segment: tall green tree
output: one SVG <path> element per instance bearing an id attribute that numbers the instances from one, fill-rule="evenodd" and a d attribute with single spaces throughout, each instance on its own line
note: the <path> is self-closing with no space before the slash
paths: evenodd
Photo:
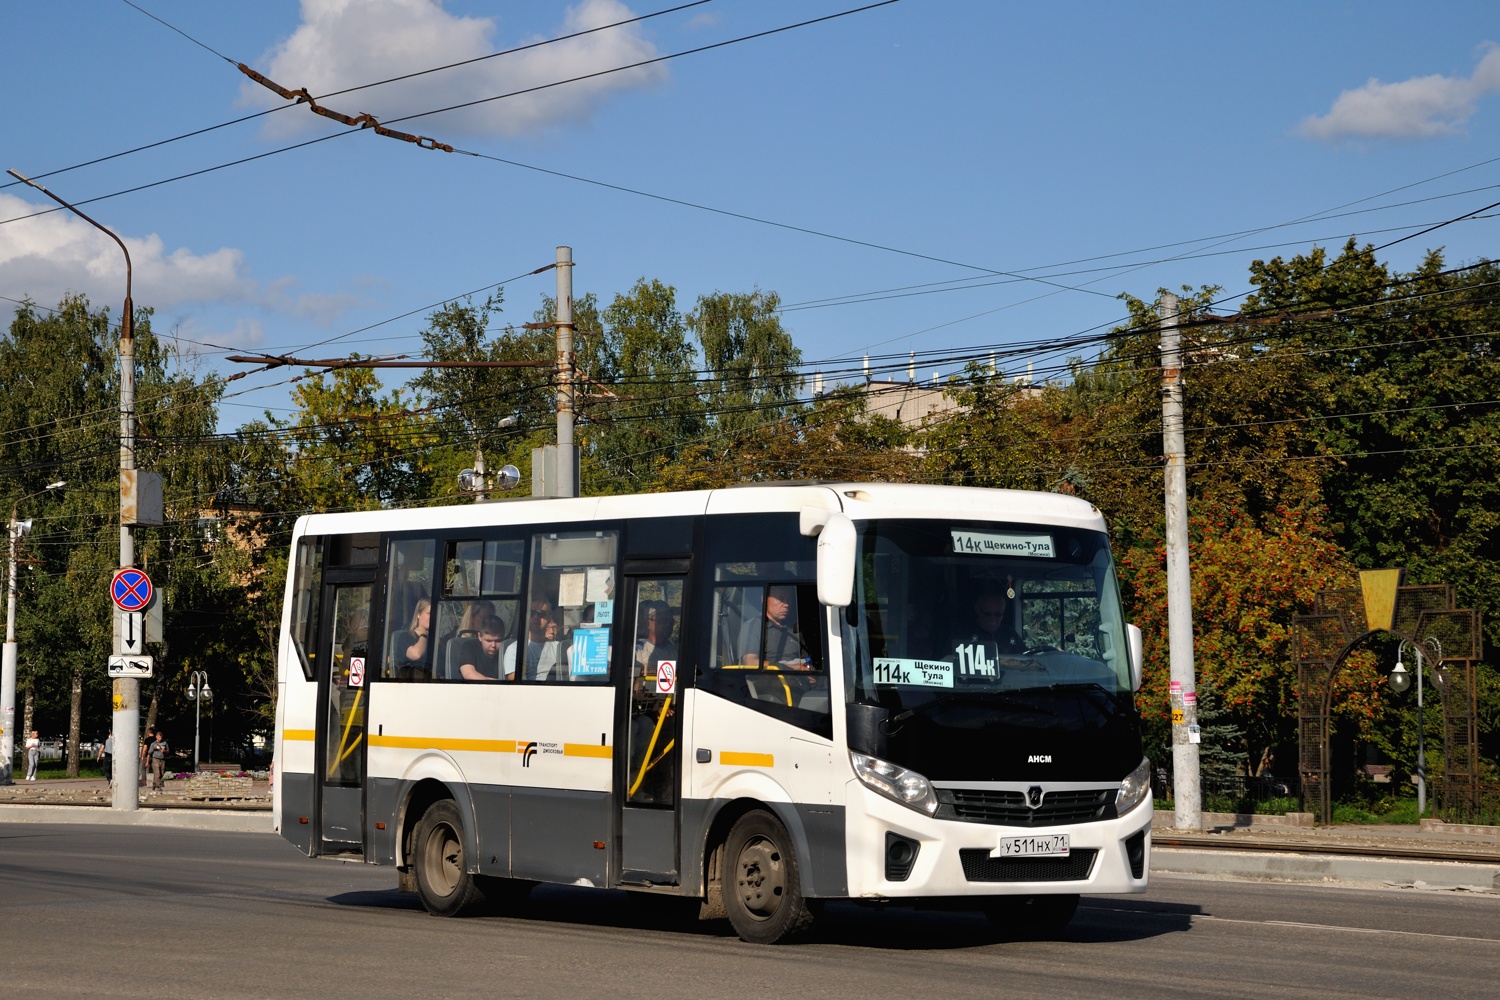
<path id="1" fill-rule="evenodd" d="M 603 312 L 594 376 L 584 387 L 588 402 L 582 407 L 592 425 L 588 439 L 611 492 L 643 491 L 650 485 L 655 470 L 673 463 L 683 448 L 696 444 L 705 427 L 704 406 L 699 394 L 696 351 L 687 336 L 686 320 L 676 306 L 675 289 L 661 282 L 642 278 L 627 293 L 616 295 Z"/>
<path id="2" fill-rule="evenodd" d="M 776 293 L 756 291 L 748 293 L 717 292 L 699 297 L 687 323 L 697 338 L 706 372 L 704 396 L 712 428 L 724 440 L 739 441 L 796 412 L 802 379 L 798 370 L 802 354 L 779 319 L 780 299 Z"/>
<path id="3" fill-rule="evenodd" d="M 509 461 L 528 473 L 530 448 L 524 442 L 543 433 L 555 411 L 553 366 L 556 356 L 552 330 L 499 327 L 502 301 L 499 292 L 481 303 L 453 302 L 434 313 L 422 334 L 425 359 L 434 362 L 520 362 L 537 366 L 492 368 L 432 367 L 409 383 L 418 395 L 417 404 L 430 413 L 444 444 L 432 451 L 435 496 L 457 496 L 456 474 L 461 468 L 472 467 L 481 457 L 490 472 Z"/>
<path id="4" fill-rule="evenodd" d="M 119 557 L 119 388 L 116 333 L 107 310 L 93 310 L 82 296 L 69 296 L 51 311 L 24 304 L 0 343 L 0 436 L 7 462 L 0 469 L 0 488 L 15 503 L 59 479 L 67 485 L 24 501 L 37 522 L 27 550 L 34 563 L 22 577 L 19 607 L 20 685 L 33 696 L 37 724 L 51 728 L 67 725 L 70 772 L 77 773 L 79 740 L 105 736 L 111 707 L 106 669 L 114 625 L 106 589 Z M 200 584 L 212 578 L 212 553 L 199 531 L 200 511 L 211 506 L 225 470 L 214 434 L 219 390 L 216 382 L 199 378 L 190 361 L 153 334 L 148 309 L 135 316 L 137 467 L 164 475 L 164 525 L 137 531 L 136 562 L 153 575 L 167 607 L 167 642 L 155 649 L 160 667 L 148 689 L 154 693 L 169 688 L 176 673 L 200 662 L 191 632 L 196 610 L 237 600 L 231 583 L 221 580 L 205 590 Z"/>

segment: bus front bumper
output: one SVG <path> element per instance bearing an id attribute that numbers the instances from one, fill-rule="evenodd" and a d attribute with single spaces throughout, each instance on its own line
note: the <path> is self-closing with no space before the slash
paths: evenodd
<path id="1" fill-rule="evenodd" d="M 868 899 L 905 899 L 995 896 L 1005 894 L 1120 894 L 1145 892 L 1148 882 L 1153 804 L 1149 796 L 1123 816 L 1097 821 L 1045 827 L 1018 827 L 929 817 L 883 797 L 854 780 L 847 789 L 846 834 L 849 896 Z M 1067 835 L 1067 854 L 1060 853 L 1057 835 Z M 1044 855 L 1026 853 L 1038 850 L 1053 851 Z"/>

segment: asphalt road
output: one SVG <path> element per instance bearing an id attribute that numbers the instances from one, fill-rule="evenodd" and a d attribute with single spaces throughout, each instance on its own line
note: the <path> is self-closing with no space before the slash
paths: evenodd
<path id="1" fill-rule="evenodd" d="M 1458 893 L 1236 882 L 1159 876 L 1146 896 L 1088 898 L 1060 940 L 1004 941 L 977 915 L 833 906 L 809 939 L 772 949 L 742 944 L 724 924 L 700 924 L 664 901 L 569 887 L 539 888 L 519 916 L 445 920 L 427 916 L 413 897 L 395 892 L 393 870 L 306 859 L 274 836 L 161 828 L 0 824 L 0 997 L 202 997 L 651 997 L 888 998 L 963 997 L 1492 997 L 1500 965 L 1500 897 Z"/>

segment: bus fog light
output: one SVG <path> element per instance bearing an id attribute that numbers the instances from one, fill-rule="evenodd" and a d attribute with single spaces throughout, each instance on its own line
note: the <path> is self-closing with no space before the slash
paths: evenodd
<path id="1" fill-rule="evenodd" d="M 938 806 L 936 794 L 928 780 L 924 776 L 881 759 L 851 751 L 850 756 L 855 772 L 863 784 L 881 795 L 917 811 L 933 816 Z"/>
<path id="2" fill-rule="evenodd" d="M 1140 803 L 1151 793 L 1151 768 L 1149 759 L 1143 758 L 1139 766 L 1126 777 L 1117 793 L 1116 802 L 1116 815 L 1123 815 Z"/>

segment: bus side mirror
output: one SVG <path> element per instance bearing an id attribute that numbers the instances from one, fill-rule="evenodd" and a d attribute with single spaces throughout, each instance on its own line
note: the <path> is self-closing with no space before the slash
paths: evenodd
<path id="1" fill-rule="evenodd" d="M 851 519 L 843 513 L 804 509 L 801 526 L 803 535 L 817 534 L 817 585 L 819 602 L 825 606 L 846 607 L 852 602 L 855 567 L 856 532 Z"/>
<path id="2" fill-rule="evenodd" d="M 1132 691 L 1139 691 L 1143 682 L 1143 639 L 1141 630 L 1135 624 L 1127 624 L 1127 643 L 1131 685 Z"/>

